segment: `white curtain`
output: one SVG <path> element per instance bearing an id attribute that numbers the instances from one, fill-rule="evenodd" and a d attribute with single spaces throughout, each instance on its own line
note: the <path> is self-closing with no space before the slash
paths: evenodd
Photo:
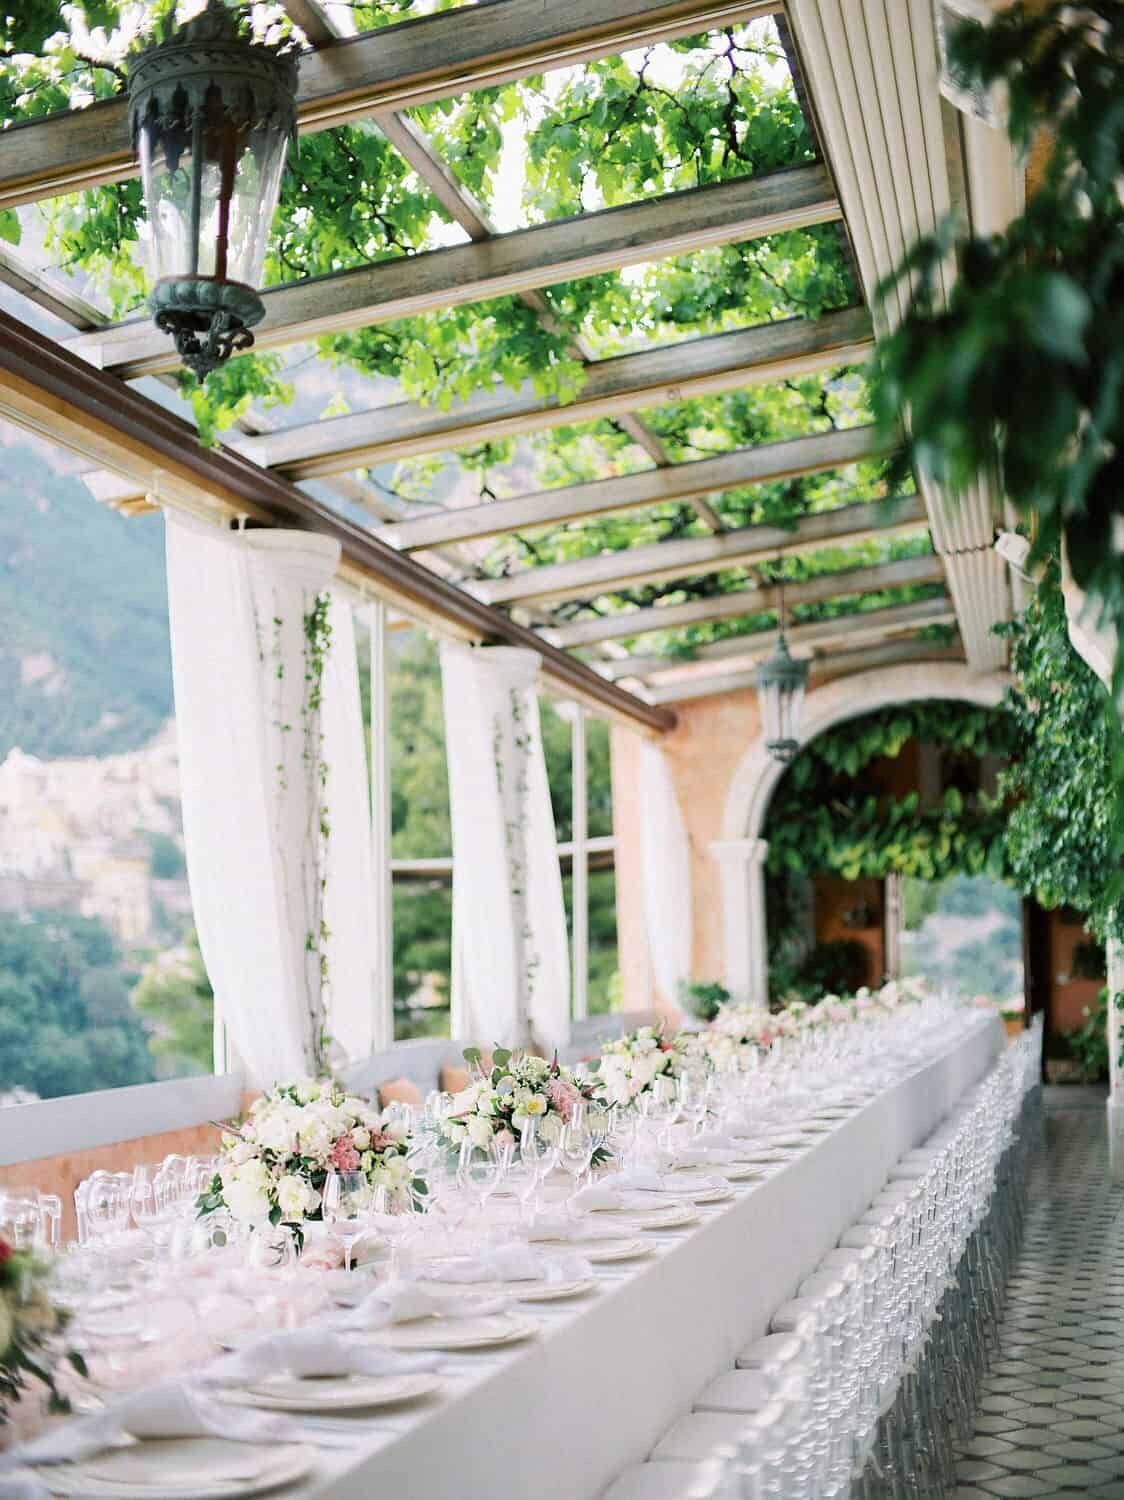
<path id="1" fill-rule="evenodd" d="M 391 1043 L 388 998 L 381 994 L 376 947 L 375 892 L 367 759 L 364 740 L 353 611 L 347 600 L 333 592 L 329 609 L 331 645 L 323 687 L 323 759 L 327 769 L 325 789 L 330 830 L 326 850 L 325 916 L 327 929 L 328 991 L 326 1003 L 329 1032 L 343 1059 L 358 1062 Z M 385 726 L 374 724 L 373 733 L 383 733 Z"/>
<path id="2" fill-rule="evenodd" d="M 537 695 L 539 659 L 535 653 L 514 648 L 475 648 L 444 642 L 441 653 L 454 860 L 452 1028 L 455 1036 L 486 1044 L 564 1046 L 569 1037 L 569 955 L 555 829 L 542 748 Z"/>
<path id="3" fill-rule="evenodd" d="M 216 996 L 216 1009 L 251 1084 L 259 1087 L 309 1072 L 322 1064 L 325 1017 L 320 968 L 340 963 L 335 988 L 347 1045 L 363 1045 L 357 995 L 364 967 L 353 955 L 358 932 L 353 914 L 324 890 L 321 877 L 362 882 L 361 856 L 350 838 L 349 821 L 368 827 L 365 772 L 359 792 L 356 756 L 363 756 L 351 623 L 336 612 L 338 658 L 329 649 L 320 677 L 306 635 L 307 620 L 338 565 L 339 543 L 308 533 L 270 531 L 230 534 L 170 511 L 166 516 L 169 605 L 187 866 L 201 948 Z M 329 825 L 340 831 L 339 853 L 321 835 L 320 812 L 326 803 Z M 322 935 L 331 911 L 340 931 L 329 943 Z M 309 686 L 319 681 L 323 704 L 316 705 Z M 330 794 L 333 756 L 338 778 Z"/>
<path id="4" fill-rule="evenodd" d="M 649 954 L 656 986 L 667 1001 L 676 1002 L 680 985 L 691 977 L 692 901 L 689 838 L 666 755 L 658 745 L 646 740 L 641 747 L 639 779 L 640 818 L 642 834 L 643 889 Z"/>

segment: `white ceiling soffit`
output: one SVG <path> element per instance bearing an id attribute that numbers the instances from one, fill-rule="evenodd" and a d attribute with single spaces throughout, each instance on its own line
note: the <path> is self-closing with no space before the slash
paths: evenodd
<path id="1" fill-rule="evenodd" d="M 1021 207 L 1018 170 L 1006 136 L 972 116 L 956 114 L 942 97 L 933 0 L 789 0 L 788 8 L 829 161 L 834 173 L 865 293 L 873 309 L 876 332 L 885 333 L 901 316 L 906 303 L 897 288 L 882 305 L 875 304 L 876 289 L 920 236 L 932 230 L 955 207 L 980 234 L 1000 230 Z M 1009 591 L 988 560 L 949 574 L 969 663 L 980 671 L 1004 664 L 1005 644 L 989 634 L 991 625 L 1009 616 Z M 999 510 L 996 487 L 986 483 L 953 500 L 930 481 L 922 484 L 935 547 L 946 563 L 990 551 Z M 941 272 L 944 292 L 949 292 L 955 267 L 946 263 Z"/>

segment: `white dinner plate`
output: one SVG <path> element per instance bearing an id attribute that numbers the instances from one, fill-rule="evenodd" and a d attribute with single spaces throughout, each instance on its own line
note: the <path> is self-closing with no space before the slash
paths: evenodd
<path id="1" fill-rule="evenodd" d="M 539 1326 L 534 1320 L 498 1313 L 493 1315 L 458 1319 L 424 1319 L 382 1330 L 377 1336 L 378 1342 L 399 1350 L 419 1351 L 428 1350 L 447 1351 L 501 1346 L 521 1341 L 535 1335 Z"/>
<path id="2" fill-rule="evenodd" d="M 724 1166 L 719 1166 L 715 1168 L 716 1175 L 720 1175 L 732 1182 L 740 1182 L 759 1178 L 761 1174 L 751 1160 L 746 1160 Z"/>
<path id="3" fill-rule="evenodd" d="M 704 1206 L 718 1204 L 732 1200 L 735 1195 L 734 1188 L 727 1186 L 692 1190 L 688 1186 L 687 1195 L 695 1205 Z"/>
<path id="4" fill-rule="evenodd" d="M 214 1438 L 184 1438 L 140 1442 L 105 1452 L 80 1462 L 54 1467 L 43 1476 L 56 1496 L 94 1497 L 98 1500 L 233 1500 L 266 1492 L 304 1477 L 313 1465 L 314 1451 L 306 1446 L 249 1444 Z"/>
<path id="5" fill-rule="evenodd" d="M 681 1203 L 653 1209 L 646 1212 L 634 1213 L 631 1219 L 632 1227 L 646 1231 L 657 1231 L 685 1227 L 699 1222 L 700 1217 L 691 1204 Z"/>
<path id="6" fill-rule="evenodd" d="M 313 1378 L 279 1375 L 242 1390 L 223 1392 L 225 1398 L 237 1404 L 272 1410 L 310 1413 L 383 1407 L 413 1401 L 431 1393 L 442 1385 L 440 1377 L 432 1373 L 421 1372 L 382 1376 L 352 1375 Z"/>
<path id="7" fill-rule="evenodd" d="M 550 1281 L 545 1280 L 499 1281 L 458 1285 L 446 1283 L 427 1283 L 427 1286 L 440 1285 L 442 1292 L 488 1297 L 507 1296 L 517 1301 L 538 1302 L 561 1300 L 584 1294 L 596 1287 L 596 1281 L 591 1276 L 566 1280 Z"/>
<path id="8" fill-rule="evenodd" d="M 617 1240 L 609 1239 L 587 1243 L 580 1242 L 580 1253 L 593 1264 L 609 1264 L 647 1257 L 653 1253 L 651 1244 L 642 1240 L 625 1238 Z"/>

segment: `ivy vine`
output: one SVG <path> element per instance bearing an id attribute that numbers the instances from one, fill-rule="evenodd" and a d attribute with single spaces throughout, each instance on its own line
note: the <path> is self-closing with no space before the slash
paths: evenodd
<path id="1" fill-rule="evenodd" d="M 938 801 L 925 805 L 916 791 L 900 797 L 872 790 L 871 769 L 875 760 L 895 760 L 914 739 L 939 744 L 946 757 L 1009 756 L 1017 735 L 1004 712 L 953 703 L 923 702 L 881 711 L 849 722 L 816 738 L 802 750 L 783 778 L 771 804 L 763 835 L 769 842 L 767 869 L 772 876 L 833 873 L 847 880 L 882 878 L 893 873 L 935 881 L 957 872 L 1006 874 L 1005 815 L 1001 803 L 980 791 L 973 775 L 954 775 Z"/>
<path id="2" fill-rule="evenodd" d="M 308 785 L 308 822 L 306 834 L 306 868 L 311 898 L 305 949 L 316 965 L 318 983 L 312 986 L 309 1001 L 312 1020 L 313 1059 L 317 1075 L 327 1070 L 330 1041 L 324 995 L 330 979 L 328 952 L 329 930 L 325 915 L 328 846 L 331 830 L 327 791 L 329 768 L 323 756 L 322 704 L 324 674 L 331 643 L 330 595 L 322 591 L 303 617 L 304 688 L 301 709 L 302 731 L 302 760 Z"/>
<path id="3" fill-rule="evenodd" d="M 1118 735 L 1108 693 L 1070 643 L 1057 566 L 1050 567 L 1022 619 L 1008 627 L 1015 681 L 1006 705 L 1018 737 L 1018 754 L 1001 778 L 1001 790 L 1010 805 L 1005 838 L 1007 866 L 1013 881 L 1047 908 L 1067 905 L 1076 909 L 1099 939 L 1124 936 L 1124 918 L 1119 889 L 1118 831 L 1123 822 L 1119 781 L 1113 776 Z"/>

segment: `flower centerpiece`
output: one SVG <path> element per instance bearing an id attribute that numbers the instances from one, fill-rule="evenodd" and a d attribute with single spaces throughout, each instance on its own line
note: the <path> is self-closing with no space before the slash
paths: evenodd
<path id="1" fill-rule="evenodd" d="M 529 1122 L 535 1122 L 541 1138 L 551 1142 L 573 1117 L 577 1106 L 592 1103 L 597 1096 L 596 1083 L 581 1078 L 559 1063 L 556 1054 L 551 1060 L 529 1053 L 515 1053 L 497 1046 L 487 1064 L 479 1048 L 464 1049 L 465 1062 L 477 1072 L 465 1089 L 453 1095 L 453 1107 L 440 1126 L 443 1138 L 456 1149 L 467 1140 L 480 1147 L 507 1140 L 513 1145 Z M 593 1159 L 595 1166 L 608 1159 L 609 1153 L 600 1147 Z"/>
<path id="2" fill-rule="evenodd" d="M 415 1176 L 408 1157 L 408 1128 L 331 1081 L 306 1081 L 273 1087 L 254 1102 L 246 1118 L 225 1128 L 221 1144 L 222 1165 L 196 1204 L 201 1215 L 225 1208 L 236 1220 L 250 1225 L 282 1222 L 297 1226 L 322 1220 L 322 1193 L 328 1173 L 335 1171 L 363 1171 L 372 1189 L 385 1186 L 392 1209 L 409 1209 L 413 1194 L 425 1194 L 425 1181 Z"/>
<path id="3" fill-rule="evenodd" d="M 7 1421 L 11 1409 L 27 1391 L 30 1379 L 38 1380 L 47 1391 L 51 1411 L 69 1411 L 69 1403 L 57 1387 L 55 1373 L 56 1361 L 52 1356 L 51 1343 L 67 1324 L 67 1314 L 52 1305 L 47 1289 L 49 1266 L 31 1250 L 17 1249 L 10 1241 L 0 1236 L 0 1422 Z M 64 1358 L 80 1375 L 87 1373 L 81 1355 L 67 1350 Z"/>
<path id="4" fill-rule="evenodd" d="M 682 1033 L 669 1037 L 661 1027 L 644 1026 L 605 1043 L 600 1058 L 587 1065 L 596 1072 L 595 1091 L 600 1098 L 612 1105 L 628 1105 L 645 1093 L 654 1089 L 659 1079 L 678 1075 L 698 1053 L 700 1033 Z"/>
<path id="5" fill-rule="evenodd" d="M 767 1051 L 778 1037 L 795 1034 L 801 1022 L 801 1013 L 790 1007 L 777 1012 L 771 1012 L 763 1008 L 743 1005 L 723 1005 L 705 1033 L 705 1042 L 708 1055 L 716 1065 L 739 1054 L 742 1048 L 752 1047 L 762 1052 Z"/>

